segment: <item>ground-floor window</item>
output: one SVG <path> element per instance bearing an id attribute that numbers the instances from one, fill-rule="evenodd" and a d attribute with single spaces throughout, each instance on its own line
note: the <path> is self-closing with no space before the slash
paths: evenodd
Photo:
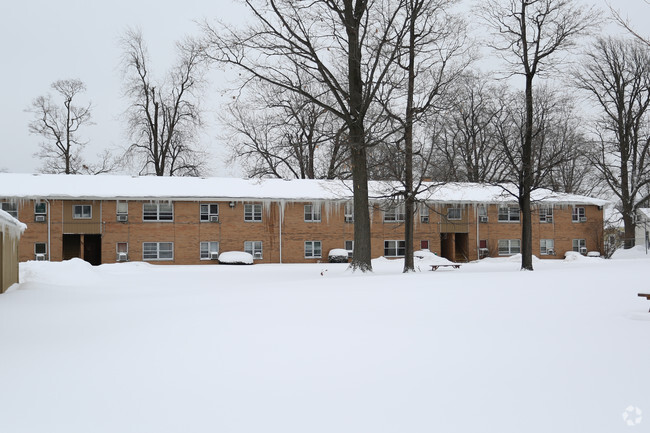
<path id="1" fill-rule="evenodd" d="M 405 240 L 385 240 L 384 243 L 384 257 L 403 257 L 405 254 Z"/>
<path id="2" fill-rule="evenodd" d="M 520 239 L 506 239 L 504 240 L 498 240 L 498 255 L 512 255 L 520 253 Z"/>
<path id="3" fill-rule="evenodd" d="M 252 255 L 254 259 L 258 260 L 263 258 L 263 254 L 262 241 L 244 241 L 244 251 Z"/>
<path id="4" fill-rule="evenodd" d="M 582 254 L 587 254 L 586 241 L 585 239 L 573 239 L 572 243 L 572 247 L 573 251 L 578 252 Z"/>
<path id="5" fill-rule="evenodd" d="M 352 258 L 353 254 L 354 246 L 354 241 L 352 240 L 346 240 L 344 244 L 344 248 L 347 250 L 348 254 L 348 258 Z"/>
<path id="6" fill-rule="evenodd" d="M 321 241 L 305 241 L 304 246 L 304 250 L 305 258 L 322 258 L 322 252 Z"/>
<path id="7" fill-rule="evenodd" d="M 127 261 L 128 259 L 128 243 L 126 242 L 118 242 L 116 245 L 116 253 L 117 255 L 116 260 L 119 261 Z"/>
<path id="8" fill-rule="evenodd" d="M 200 260 L 206 260 L 215 259 L 218 257 L 219 247 L 219 242 L 213 241 L 206 241 L 204 242 L 200 242 Z"/>
<path id="9" fill-rule="evenodd" d="M 143 242 L 143 260 L 173 260 L 173 242 Z"/>
<path id="10" fill-rule="evenodd" d="M 47 260 L 47 244 L 45 243 L 36 243 L 34 244 L 34 248 L 35 260 L 37 260 L 42 261 Z"/>
<path id="11" fill-rule="evenodd" d="M 541 239 L 540 242 L 540 255 L 554 255 L 555 253 L 554 244 L 554 240 L 552 239 Z"/>
<path id="12" fill-rule="evenodd" d="M 427 240 L 421 240 L 420 243 L 420 248 L 423 250 L 428 250 L 429 248 L 429 241 Z"/>

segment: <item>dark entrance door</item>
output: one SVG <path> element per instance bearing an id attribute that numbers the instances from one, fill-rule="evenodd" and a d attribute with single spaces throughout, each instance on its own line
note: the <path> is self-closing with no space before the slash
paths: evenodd
<path id="1" fill-rule="evenodd" d="M 91 235 L 87 233 L 84 237 L 84 260 L 91 264 L 96 266 L 101 264 L 101 235 L 95 234 Z"/>
<path id="2" fill-rule="evenodd" d="M 63 260 L 68 260 L 74 258 L 81 258 L 81 235 L 77 234 L 63 234 Z"/>
<path id="3" fill-rule="evenodd" d="M 449 260 L 453 261 L 455 260 L 454 253 L 454 233 L 440 233 L 441 243 L 441 256 Z"/>

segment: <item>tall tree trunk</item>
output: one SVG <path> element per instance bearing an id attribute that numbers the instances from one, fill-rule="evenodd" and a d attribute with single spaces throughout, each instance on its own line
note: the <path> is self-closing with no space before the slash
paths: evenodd
<path id="1" fill-rule="evenodd" d="M 405 242 L 405 256 L 403 272 L 414 272 L 413 244 L 415 199 L 413 191 L 413 109 L 415 74 L 415 24 L 418 16 L 417 5 L 411 4 L 411 15 L 409 25 L 409 50 L 407 96 L 405 131 L 404 134 L 405 150 L 405 176 L 404 180 L 405 214 L 404 228 Z"/>
<path id="2" fill-rule="evenodd" d="M 533 270 L 532 255 L 532 230 L 531 207 L 531 194 L 533 177 L 532 168 L 532 141 L 533 119 L 533 78 L 532 74 L 526 74 L 525 102 L 526 106 L 526 118 L 524 142 L 522 149 L 522 178 L 520 195 L 519 200 L 520 209 L 522 213 L 522 223 L 521 246 L 522 261 L 521 270 Z"/>

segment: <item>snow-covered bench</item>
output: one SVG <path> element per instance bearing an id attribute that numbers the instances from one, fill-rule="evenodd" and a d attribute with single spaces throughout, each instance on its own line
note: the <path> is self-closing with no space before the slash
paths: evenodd
<path id="1" fill-rule="evenodd" d="M 644 297 L 648 300 L 650 300 L 650 293 L 638 293 L 639 298 L 640 297 Z M 649 311 L 650 313 L 650 310 Z"/>

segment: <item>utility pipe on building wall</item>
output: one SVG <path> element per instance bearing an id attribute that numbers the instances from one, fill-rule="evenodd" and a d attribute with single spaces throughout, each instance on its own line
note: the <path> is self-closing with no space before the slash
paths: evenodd
<path id="1" fill-rule="evenodd" d="M 51 232 L 50 228 L 51 224 L 51 207 L 50 203 L 48 199 L 44 199 L 47 204 L 47 256 L 48 260 L 51 260 L 51 247 L 52 249 L 51 242 Z"/>
<path id="2" fill-rule="evenodd" d="M 282 263 L 282 228 L 283 220 L 282 209 L 282 205 L 280 201 L 278 201 L 279 215 L 278 213 L 279 221 L 279 262 Z"/>

